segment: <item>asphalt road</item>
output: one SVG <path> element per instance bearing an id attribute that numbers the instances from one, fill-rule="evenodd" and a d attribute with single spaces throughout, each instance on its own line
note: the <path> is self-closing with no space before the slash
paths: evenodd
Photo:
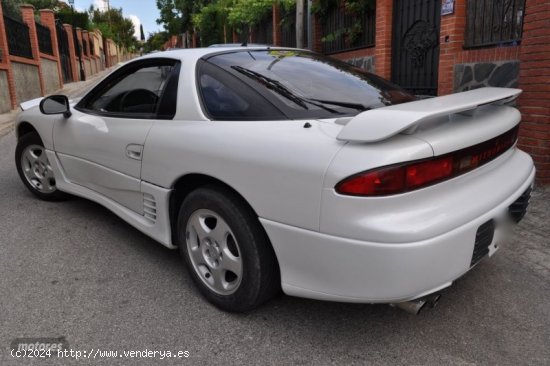
<path id="1" fill-rule="evenodd" d="M 0 140 L 0 365 L 119 364 L 161 365 L 182 364 L 298 364 L 449 365 L 550 365 L 550 194 L 550 190 L 535 192 L 530 214 L 521 224 L 510 246 L 502 248 L 493 258 L 485 261 L 444 292 L 438 307 L 415 316 L 385 305 L 343 304 L 305 300 L 282 295 L 255 311 L 242 315 L 226 314 L 207 304 L 194 288 L 176 251 L 170 251 L 139 232 L 99 205 L 82 199 L 59 203 L 42 202 L 34 198 L 19 181 L 13 161 L 14 137 L 12 133 Z M 20 337 L 64 337 L 72 350 L 152 350 L 189 351 L 189 357 L 181 359 L 97 359 L 93 360 L 57 359 L 13 359 L 8 349 L 12 340 Z"/>

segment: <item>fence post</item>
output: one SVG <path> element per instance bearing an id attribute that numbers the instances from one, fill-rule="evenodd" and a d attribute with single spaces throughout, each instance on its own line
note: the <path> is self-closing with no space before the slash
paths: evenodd
<path id="1" fill-rule="evenodd" d="M 78 71 L 76 58 L 77 58 L 76 54 L 74 37 L 73 36 L 73 30 L 72 25 L 68 24 L 63 24 L 63 27 L 67 35 L 68 44 L 69 52 L 69 57 L 71 72 L 71 78 L 73 82 L 79 81 L 79 76 Z"/>
<path id="2" fill-rule="evenodd" d="M 273 6 L 272 16 L 273 22 L 273 37 L 272 35 L 273 41 L 273 45 L 277 46 L 281 46 L 282 44 L 282 40 L 281 17 L 281 11 L 280 6 L 276 3 L 274 1 Z"/>
<path id="3" fill-rule="evenodd" d="M 44 96 L 44 82 L 43 78 L 40 58 L 40 54 L 37 35 L 36 25 L 34 15 L 34 6 L 26 4 L 20 6 L 22 18 L 23 22 L 29 27 L 29 33 L 30 39 L 33 58 L 36 63 L 38 70 L 40 89 L 40 94 Z"/>
<path id="4" fill-rule="evenodd" d="M 82 38 L 83 52 L 82 50 L 83 55 L 84 69 L 85 69 L 86 77 L 87 78 L 92 75 L 90 56 L 90 51 L 89 34 L 87 30 L 82 30 Z"/>
<path id="5" fill-rule="evenodd" d="M 393 0 L 376 0 L 376 15 L 375 54 L 375 70 L 377 74 L 388 79 L 391 77 L 391 64 L 392 42 L 393 18 Z"/>
<path id="6" fill-rule="evenodd" d="M 110 57 L 111 57 L 110 53 L 110 49 L 109 45 L 108 38 L 103 38 L 103 44 L 105 59 L 105 68 L 109 68 L 111 66 L 111 62 Z"/>
<path id="7" fill-rule="evenodd" d="M 321 40 L 323 36 L 322 34 L 322 30 L 321 21 L 318 15 L 319 14 L 313 14 L 312 19 L 312 35 L 313 39 L 311 43 L 312 45 L 312 50 L 317 52 L 321 52 L 322 50 L 322 42 Z M 381 1 L 379 0 L 376 2 Z"/>
<path id="8" fill-rule="evenodd" d="M 10 109 L 14 109 L 17 108 L 17 102 L 15 84 L 12 68 L 11 67 L 9 51 L 7 36 L 5 29 L 3 14 L 2 4 L 0 1 L 0 52 L 2 53 L 0 57 L 0 70 L 4 70 L 6 72 L 7 80 L 7 85 L 10 102 Z M 7 112 L 6 110 L 1 112 Z"/>
<path id="9" fill-rule="evenodd" d="M 54 58 L 56 59 L 59 78 L 59 87 L 63 89 L 63 77 L 61 67 L 61 62 L 60 58 L 58 41 L 55 23 L 55 18 L 53 10 L 47 9 L 39 9 L 41 24 L 49 28 L 50 30 L 51 40 Z"/>

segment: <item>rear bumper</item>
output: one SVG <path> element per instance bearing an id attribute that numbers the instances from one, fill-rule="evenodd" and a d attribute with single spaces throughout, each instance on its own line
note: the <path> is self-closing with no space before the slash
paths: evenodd
<path id="1" fill-rule="evenodd" d="M 506 198 L 477 216 L 454 228 L 427 239 L 408 242 L 399 242 L 367 241 L 316 232 L 290 226 L 263 219 L 261 221 L 273 245 L 280 265 L 283 291 L 289 295 L 324 300 L 352 302 L 399 302 L 414 299 L 449 286 L 455 279 L 461 276 L 471 268 L 476 234 L 481 226 L 492 220 L 496 223 L 495 234 L 488 247 L 489 256 L 493 254 L 506 235 L 505 229 L 511 224 L 509 218 L 509 207 L 523 195 L 533 184 L 535 171 L 530 158 L 520 151 L 516 151 L 518 161 L 529 162 L 527 174 L 513 177 L 494 190 L 499 191 L 506 189 L 509 193 Z M 449 207 L 450 210 L 461 210 L 461 207 Z M 514 163 L 514 157 L 510 157 L 509 165 Z M 509 170 L 514 175 L 518 170 Z M 475 185 L 468 189 L 475 189 Z"/>

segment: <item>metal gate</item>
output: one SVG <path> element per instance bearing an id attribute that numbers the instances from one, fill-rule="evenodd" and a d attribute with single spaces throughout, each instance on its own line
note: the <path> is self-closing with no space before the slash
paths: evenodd
<path id="1" fill-rule="evenodd" d="M 417 95 L 437 95 L 439 52 L 439 45 L 441 0 L 395 0 L 394 5 L 392 59 L 392 81 Z"/>
<path id="2" fill-rule="evenodd" d="M 70 63 L 69 44 L 68 40 L 68 36 L 64 28 L 59 20 L 56 23 L 56 30 L 58 41 L 58 45 L 61 65 L 63 80 L 64 84 L 72 81 L 72 76 Z"/>

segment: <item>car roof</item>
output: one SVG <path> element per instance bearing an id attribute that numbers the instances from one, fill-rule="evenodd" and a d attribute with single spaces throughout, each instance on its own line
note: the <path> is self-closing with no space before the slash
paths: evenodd
<path id="1" fill-rule="evenodd" d="M 227 43 L 223 44 L 213 44 L 207 47 L 210 48 L 217 48 L 221 47 L 224 48 L 233 47 L 231 48 L 240 47 L 271 47 L 274 45 L 266 44 L 249 43 L 245 45 L 241 43 Z"/>
<path id="2" fill-rule="evenodd" d="M 299 50 L 295 48 L 264 46 L 253 46 L 231 47 L 219 46 L 221 47 L 193 48 L 169 50 L 152 54 L 145 55 L 134 60 L 138 60 L 152 58 L 157 58 L 161 57 L 166 58 L 170 58 L 180 60 L 197 60 L 205 56 L 220 53 L 229 53 L 239 51 L 266 50 Z"/>

